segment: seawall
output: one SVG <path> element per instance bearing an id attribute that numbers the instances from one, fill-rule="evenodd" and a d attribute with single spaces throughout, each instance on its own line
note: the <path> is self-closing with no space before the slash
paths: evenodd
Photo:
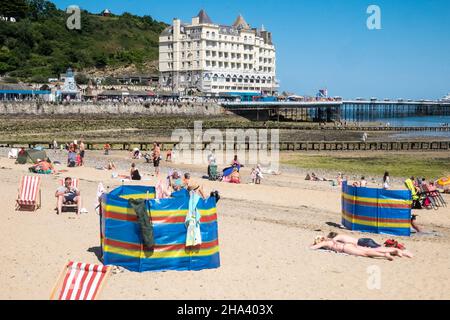
<path id="1" fill-rule="evenodd" d="M 127 103 L 101 102 L 74 102 L 58 104 L 54 103 L 34 101 L 0 101 L 0 114 L 5 115 L 53 115 L 57 114 L 61 115 L 70 114 L 131 114 L 154 115 L 199 115 L 203 116 L 208 115 L 219 115 L 225 113 L 224 109 L 218 104 L 211 102 L 194 102 L 172 103 L 147 103 L 133 102 Z"/>

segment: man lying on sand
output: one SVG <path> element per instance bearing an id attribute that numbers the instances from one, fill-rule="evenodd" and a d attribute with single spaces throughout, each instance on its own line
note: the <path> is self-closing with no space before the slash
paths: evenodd
<path id="1" fill-rule="evenodd" d="M 330 239 L 323 236 L 319 236 L 315 238 L 314 245 L 310 248 L 313 250 L 324 249 L 336 252 L 337 253 L 345 253 L 351 255 L 364 257 L 377 258 L 384 258 L 390 261 L 394 259 L 392 255 L 396 256 L 403 257 L 403 253 L 400 249 L 392 248 L 370 248 L 358 246 L 353 243 L 345 243 Z M 404 256 L 412 257 L 408 255 Z"/>

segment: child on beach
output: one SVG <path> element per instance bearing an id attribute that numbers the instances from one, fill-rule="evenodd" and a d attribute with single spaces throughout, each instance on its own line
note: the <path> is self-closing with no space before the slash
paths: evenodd
<path id="1" fill-rule="evenodd" d="M 138 181 L 140 181 L 141 180 L 141 176 L 138 169 L 136 168 L 136 164 L 134 163 L 132 163 L 130 173 L 131 180 Z"/>
<path id="2" fill-rule="evenodd" d="M 389 173 L 387 172 L 385 172 L 383 179 L 383 189 L 387 190 L 390 189 L 390 180 Z"/>
<path id="3" fill-rule="evenodd" d="M 253 167 L 251 173 L 251 177 L 252 181 L 251 184 L 255 184 L 256 180 L 256 169 L 254 168 Z"/>

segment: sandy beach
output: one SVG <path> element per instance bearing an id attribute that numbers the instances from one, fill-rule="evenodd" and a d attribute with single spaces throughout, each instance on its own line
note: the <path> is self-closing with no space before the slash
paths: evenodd
<path id="1" fill-rule="evenodd" d="M 398 238 L 416 256 L 412 259 L 396 258 L 393 262 L 311 250 L 309 248 L 315 236 L 335 231 L 357 237 L 368 236 L 381 243 L 393 236 L 365 234 L 341 230 L 337 227 L 341 222 L 341 194 L 339 188 L 331 186 L 329 182 L 304 181 L 305 173 L 300 170 L 283 170 L 280 176 L 266 176 L 262 185 L 235 185 L 201 180 L 205 167 L 185 166 L 178 169 L 189 170 L 204 186 L 205 190 L 219 190 L 222 196 L 218 206 L 221 267 L 216 270 L 193 272 L 134 273 L 127 271 L 111 275 L 99 299 L 261 299 L 270 300 L 293 299 L 450 299 L 450 208 L 420 211 L 418 223 L 428 231 L 435 231 L 430 235 L 414 235 L 409 238 Z M 42 208 L 36 212 L 18 212 L 14 210 L 20 178 L 27 173 L 29 165 L 16 165 L 12 159 L 7 159 L 3 150 L 0 154 L 0 201 L 4 206 L 0 219 L 1 264 L 0 283 L 0 299 L 47 299 L 64 263 L 71 260 L 89 263 L 99 263 L 99 218 L 94 209 L 96 191 L 99 181 L 111 188 L 121 185 L 121 181 L 112 178 L 110 171 L 94 169 L 101 153 L 89 152 L 87 166 L 79 168 L 56 167 L 70 172 L 42 176 Z M 54 194 L 60 179 L 66 176 L 79 177 L 84 206 L 89 213 L 77 216 L 72 213 L 64 213 L 58 216 L 54 210 L 56 202 Z M 370 289 L 367 284 L 370 276 L 367 270 L 376 265 L 381 273 L 381 289 Z M 126 152 L 114 152 L 111 157 L 119 163 L 119 173 L 126 175 L 130 161 Z M 155 185 L 157 179 L 149 174 L 153 169 L 142 161 L 137 164 L 146 179 L 140 184 Z M 54 154 L 48 153 L 54 159 L 63 159 L 63 153 Z M 394 187 L 403 189 L 401 181 L 395 181 Z M 248 183 L 249 170 L 245 169 L 243 175 Z M 167 164 L 163 162 L 163 172 L 167 171 Z M 450 203 L 450 195 L 444 197 Z"/>

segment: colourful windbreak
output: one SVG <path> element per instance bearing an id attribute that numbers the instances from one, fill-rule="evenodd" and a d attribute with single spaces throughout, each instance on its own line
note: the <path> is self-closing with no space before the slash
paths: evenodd
<path id="1" fill-rule="evenodd" d="M 215 197 L 207 200 L 200 200 L 198 207 L 201 215 L 201 226 L 202 246 L 186 249 L 186 231 L 185 220 L 189 210 L 189 197 L 180 197 L 169 199 L 153 200 L 146 200 L 146 204 L 153 226 L 153 233 L 155 246 L 147 249 L 143 244 L 140 227 L 136 213 L 128 203 L 128 199 L 133 198 L 146 199 L 147 191 L 154 192 L 154 188 L 123 186 L 102 197 L 101 236 L 104 264 L 121 266 L 129 270 L 139 272 L 176 270 L 181 271 L 211 269 L 220 267 L 217 214 Z M 133 196 L 133 191 L 137 196 Z"/>
<path id="2" fill-rule="evenodd" d="M 412 196 L 410 191 L 374 189 L 366 188 L 353 187 L 344 182 L 342 196 L 342 223 L 346 228 L 354 231 L 358 231 L 382 234 L 387 234 L 401 236 L 410 236 Z"/>

